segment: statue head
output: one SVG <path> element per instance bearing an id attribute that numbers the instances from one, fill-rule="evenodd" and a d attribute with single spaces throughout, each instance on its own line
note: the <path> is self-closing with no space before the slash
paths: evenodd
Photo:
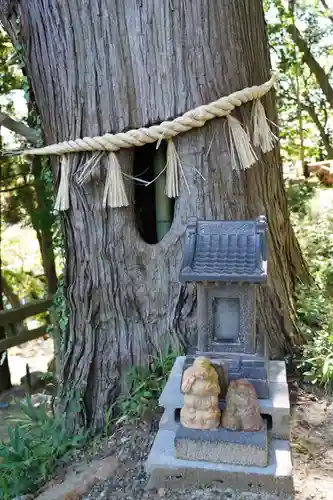
<path id="1" fill-rule="evenodd" d="M 256 402 L 257 398 L 256 392 L 252 384 L 248 380 L 244 379 L 237 379 L 239 380 L 234 380 L 230 383 L 227 394 L 227 404 L 231 399 L 234 404 L 236 404 L 238 408 L 244 408 L 248 406 L 250 401 L 254 400 Z"/>
<path id="2" fill-rule="evenodd" d="M 211 363 L 211 362 L 208 358 L 201 356 L 199 356 L 194 360 L 193 365 L 195 368 L 208 369 L 212 366 Z"/>

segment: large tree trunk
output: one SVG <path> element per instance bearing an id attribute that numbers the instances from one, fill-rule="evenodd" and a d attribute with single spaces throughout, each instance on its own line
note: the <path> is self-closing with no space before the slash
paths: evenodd
<path id="1" fill-rule="evenodd" d="M 189 215 L 217 219 L 244 218 L 267 214 L 270 232 L 269 250 L 270 256 L 268 285 L 260 287 L 257 328 L 268 335 L 273 352 L 285 352 L 301 340 L 294 324 L 292 300 L 296 279 L 305 273 L 304 263 L 289 221 L 278 148 L 272 153 L 262 156 L 254 168 L 239 175 L 232 171 L 223 120 L 214 120 L 201 129 L 179 136 L 175 142 L 190 190 L 181 181 L 181 193 L 175 204 L 174 220 L 171 229 L 162 241 L 155 245 L 145 244 L 136 227 L 134 205 L 121 209 L 103 209 L 101 205 L 103 193 L 103 174 L 95 174 L 93 180 L 81 187 L 72 181 L 70 192 L 71 209 L 63 215 L 67 248 L 67 294 L 70 314 L 68 334 L 65 340 L 63 366 L 64 389 L 77 389 L 85 402 L 88 420 L 94 426 L 102 426 L 106 411 L 118 391 L 125 368 L 132 364 L 147 364 L 149 356 L 168 342 L 173 346 L 187 343 L 195 336 L 196 326 L 195 318 L 196 298 L 194 286 L 181 286 L 178 279 L 184 231 Z M 260 1 L 200 0 L 102 0 L 95 2 L 29 0 L 21 4 L 21 38 L 26 51 L 26 62 L 48 143 L 139 127 L 177 116 L 194 107 L 250 85 L 264 83 L 270 76 L 269 59 L 262 6 Z M 119 155 L 121 164 L 129 174 L 132 170 L 134 151 L 122 151 Z M 265 100 L 270 119 L 277 121 L 272 91 Z M 236 114 L 247 121 L 251 107 L 245 106 Z M 72 157 L 72 173 L 76 171 L 83 155 Z M 127 189 L 133 200 L 133 186 L 127 184 Z M 205 157 L 212 140 L 209 156 Z M 195 168 L 204 176 L 204 182 Z"/>

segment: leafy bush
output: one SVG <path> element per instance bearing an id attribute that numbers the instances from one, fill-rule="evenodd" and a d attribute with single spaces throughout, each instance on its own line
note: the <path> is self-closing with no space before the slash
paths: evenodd
<path id="1" fill-rule="evenodd" d="M 158 399 L 164 387 L 175 360 L 181 353 L 179 352 L 170 352 L 168 346 L 158 357 L 151 357 L 149 368 L 142 368 L 132 367 L 128 370 L 126 378 L 128 389 L 127 393 L 118 398 L 117 407 L 118 412 L 122 416 L 118 419 L 118 423 L 123 422 L 132 422 L 142 418 L 143 414 L 156 409 Z"/>
<path id="2" fill-rule="evenodd" d="M 286 187 L 286 191 L 288 202 L 289 208 L 291 212 L 300 214 L 301 215 L 305 215 L 307 211 L 308 207 L 308 203 L 312 197 L 314 193 L 315 189 L 313 185 L 307 182 L 296 184 L 290 184 Z"/>
<path id="3" fill-rule="evenodd" d="M 329 388 L 333 386 L 333 226 L 332 207 L 320 208 L 315 211 L 305 205 L 304 210 L 305 216 L 294 215 L 294 225 L 300 244 L 307 259 L 314 282 L 309 286 L 299 286 L 297 296 L 297 309 L 299 325 L 308 342 L 304 347 L 300 364 L 303 375 L 306 380 Z M 310 214 L 316 212 L 316 217 Z M 310 198 L 307 202 L 309 205 Z"/>
<path id="4" fill-rule="evenodd" d="M 60 461 L 67 459 L 76 448 L 84 445 L 87 439 L 87 434 L 79 429 L 74 433 L 66 428 L 65 418 L 61 416 L 54 417 L 48 413 L 45 404 L 36 408 L 31 404 L 31 400 L 27 397 L 27 404 L 22 406 L 23 416 L 14 427 L 8 426 L 9 439 L 0 444 L 0 498 L 4 500 L 36 491 L 45 481 L 49 479 Z M 72 410 L 77 410 L 77 407 Z"/>

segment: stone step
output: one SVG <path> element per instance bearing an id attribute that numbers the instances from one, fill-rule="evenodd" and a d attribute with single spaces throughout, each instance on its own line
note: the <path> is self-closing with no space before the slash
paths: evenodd
<path id="1" fill-rule="evenodd" d="M 289 442 L 285 440 L 271 440 L 269 447 L 268 467 L 261 467 L 207 462 L 203 461 L 187 460 L 176 458 L 175 445 L 175 432 L 168 430 L 159 430 L 146 463 L 146 471 L 149 475 L 147 489 L 164 488 L 183 488 L 189 486 L 213 485 L 215 481 L 222 488 L 230 488 L 240 491 L 260 492 L 265 491 L 272 493 L 284 499 L 293 499 L 293 487 L 291 454 Z"/>

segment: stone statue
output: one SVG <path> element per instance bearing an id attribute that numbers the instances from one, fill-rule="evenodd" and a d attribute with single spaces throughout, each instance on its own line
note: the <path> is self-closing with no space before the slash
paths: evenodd
<path id="1" fill-rule="evenodd" d="M 244 379 L 232 380 L 227 391 L 226 402 L 226 408 L 223 414 L 222 421 L 222 427 L 237 431 L 260 431 L 263 427 L 264 423 L 260 413 L 260 410 L 255 389 L 249 381 Z"/>
<path id="2" fill-rule="evenodd" d="M 218 375 L 210 360 L 204 357 L 198 357 L 190 367 L 184 372 L 182 382 L 181 389 L 184 394 L 184 407 L 181 409 L 180 420 L 183 426 L 196 429 L 215 429 L 220 426 L 221 412 L 219 408 L 219 400 L 220 388 Z"/>

